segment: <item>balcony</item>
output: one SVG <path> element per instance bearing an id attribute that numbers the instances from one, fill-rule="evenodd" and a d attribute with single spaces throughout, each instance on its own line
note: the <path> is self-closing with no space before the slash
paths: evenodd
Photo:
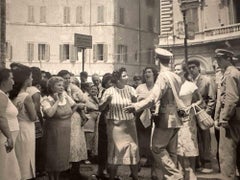
<path id="1" fill-rule="evenodd" d="M 217 28 L 213 28 L 205 30 L 204 31 L 204 36 L 207 37 L 212 36 L 225 35 L 231 33 L 240 32 L 240 22 L 239 24 L 235 24 L 226 26 L 224 26 Z"/>
<path id="2" fill-rule="evenodd" d="M 204 31 L 202 32 L 195 33 L 195 39 L 191 40 L 188 40 L 189 45 L 199 44 L 213 42 L 228 40 L 235 39 L 239 39 L 240 35 L 240 23 L 236 24 L 234 24 L 220 27 L 202 30 Z M 181 34 L 172 34 L 168 33 L 167 36 L 164 32 L 164 35 L 160 35 L 159 38 L 159 45 L 164 46 L 172 46 L 170 45 L 179 46 L 177 45 L 182 46 L 184 42 L 183 43 L 184 33 L 183 31 Z"/>

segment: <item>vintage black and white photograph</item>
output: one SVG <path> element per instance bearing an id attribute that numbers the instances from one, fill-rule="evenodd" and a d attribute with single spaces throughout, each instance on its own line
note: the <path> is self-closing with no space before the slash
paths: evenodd
<path id="1" fill-rule="evenodd" d="M 0 0 L 0 180 L 240 180 L 240 0 Z"/>

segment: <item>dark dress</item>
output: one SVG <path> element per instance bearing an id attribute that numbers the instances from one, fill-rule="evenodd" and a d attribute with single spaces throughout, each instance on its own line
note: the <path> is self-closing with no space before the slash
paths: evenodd
<path id="1" fill-rule="evenodd" d="M 66 100 L 66 104 L 64 105 L 58 105 L 57 111 L 56 112 L 53 117 L 49 118 L 48 116 L 46 119 L 44 135 L 45 153 L 45 167 L 47 171 L 62 171 L 66 170 L 70 168 L 69 160 L 70 156 L 70 143 L 71 123 L 71 119 L 72 113 L 70 101 Z M 54 101 L 52 98 L 48 98 L 44 100 L 43 105 L 43 109 L 50 106 L 50 107 L 54 105 Z"/>

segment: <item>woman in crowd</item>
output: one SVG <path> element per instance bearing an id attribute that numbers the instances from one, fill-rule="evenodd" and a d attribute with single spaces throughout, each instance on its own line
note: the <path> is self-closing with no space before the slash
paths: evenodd
<path id="1" fill-rule="evenodd" d="M 147 156 L 148 161 L 151 161 L 151 159 L 149 159 L 151 156 L 150 144 L 151 128 L 151 112 L 154 112 L 155 109 L 153 108 L 152 110 L 148 109 L 144 110 L 143 112 L 139 113 L 136 123 L 138 134 L 139 147 L 140 153 L 140 157 Z M 137 100 L 140 101 L 146 98 L 153 87 L 155 82 L 158 75 L 158 73 L 156 69 L 152 67 L 146 67 L 143 71 L 143 84 L 138 85 L 137 89 L 136 87 L 137 96 Z"/>
<path id="2" fill-rule="evenodd" d="M 16 140 L 16 153 L 20 169 L 21 175 L 21 179 L 25 180 L 26 179 L 30 179 L 35 177 L 35 127 L 34 122 L 36 121 L 37 117 L 36 111 L 31 97 L 26 91 L 27 88 L 32 85 L 32 76 L 31 69 L 26 66 L 22 65 L 17 68 L 13 70 L 13 74 L 14 84 L 13 89 L 10 93 L 10 98 L 13 102 L 13 104 L 17 107 L 18 111 L 18 119 L 20 128 L 18 136 Z"/>
<path id="3" fill-rule="evenodd" d="M 101 114 L 100 114 L 98 126 L 98 166 L 97 175 L 92 175 L 95 176 L 96 176 L 97 179 L 102 179 L 107 178 L 107 154 L 108 156 L 107 149 L 107 139 L 106 120 L 106 116 L 109 109 L 108 107 L 105 107 L 105 109 L 100 109 Z M 101 99 L 105 90 L 111 87 L 112 85 L 112 75 L 109 73 L 105 73 L 102 79 L 102 83 L 103 91 L 102 89 L 100 96 L 99 94 L 100 99 Z"/>
<path id="4" fill-rule="evenodd" d="M 17 109 L 10 100 L 7 95 L 8 92 L 12 90 L 13 86 L 14 83 L 12 74 L 10 70 L 8 69 L 0 69 L 0 124 L 0 179 L 5 180 L 10 179 L 14 180 L 18 180 L 21 179 L 19 166 L 17 160 L 15 152 L 15 141 L 17 137 L 19 130 L 19 125 L 17 117 L 18 111 Z"/>
<path id="5" fill-rule="evenodd" d="M 199 154 L 197 136 L 197 128 L 196 121 L 194 117 L 194 113 L 192 108 L 194 105 L 198 105 L 202 103 L 202 98 L 198 91 L 198 89 L 196 85 L 192 82 L 191 83 L 191 78 L 188 72 L 187 66 L 184 64 L 179 64 L 175 65 L 175 73 L 179 75 L 182 79 L 183 83 L 180 90 L 179 95 L 180 98 L 183 102 L 186 108 L 186 112 L 188 112 L 188 116 L 184 117 L 183 124 L 178 133 L 178 148 L 177 150 L 178 158 L 182 168 L 183 168 L 184 176 L 187 177 L 189 176 L 189 180 L 195 180 L 197 179 L 195 173 L 195 159 Z"/>
<path id="6" fill-rule="evenodd" d="M 79 110 L 75 112 L 74 112 L 71 118 L 71 128 L 70 149 L 70 161 L 72 166 L 71 169 L 71 177 L 81 177 L 79 170 L 80 166 L 80 161 L 88 159 L 87 158 L 87 152 L 85 136 L 84 131 L 82 126 L 85 120 L 85 118 L 83 110 Z M 74 103 L 85 103 L 86 101 L 85 97 L 81 89 L 74 84 L 70 83 L 71 79 L 70 74 L 67 70 L 61 70 L 58 74 L 58 76 L 62 77 L 64 80 L 64 86 L 65 90 L 70 97 L 76 102 Z"/>
<path id="7" fill-rule="evenodd" d="M 90 84 L 89 96 L 88 94 L 86 105 L 86 114 L 88 118 L 88 120 L 84 126 L 85 136 L 86 134 L 86 139 L 88 154 L 88 159 L 91 161 L 89 162 L 94 161 L 94 157 L 96 157 L 97 153 L 97 137 L 98 125 L 99 107 L 99 100 L 97 96 L 98 94 L 98 87 L 92 84 L 91 86 Z"/>
<path id="8" fill-rule="evenodd" d="M 123 109 L 125 107 L 132 103 L 137 101 L 136 92 L 133 87 L 127 85 L 128 77 L 127 72 L 125 68 L 120 68 L 119 70 L 112 73 L 114 86 L 109 88 L 105 91 L 101 100 L 101 109 L 104 109 L 105 106 L 109 105 L 109 111 L 107 115 L 107 124 L 108 146 L 108 160 L 109 166 L 110 180 L 113 180 L 117 172 L 118 165 L 129 165 L 131 170 L 133 180 L 138 180 L 138 172 L 139 152 L 138 147 L 136 126 L 135 121 L 134 114 L 130 113 L 125 113 Z"/>
<path id="9" fill-rule="evenodd" d="M 145 157 L 147 160 L 146 164 L 152 165 L 153 161 L 152 155 L 150 147 L 151 137 L 152 124 L 151 119 L 151 114 L 154 113 L 155 109 L 153 106 L 151 109 L 145 109 L 144 111 L 137 114 L 137 119 L 136 123 L 138 135 L 139 148 L 140 152 L 140 156 L 141 158 Z M 156 69 L 152 67 L 146 67 L 143 71 L 143 84 L 138 85 L 136 89 L 137 95 L 137 100 L 140 101 L 144 99 L 148 96 L 150 92 L 153 87 L 158 75 L 158 73 Z M 154 174 L 151 175 L 154 176 Z"/>
<path id="10" fill-rule="evenodd" d="M 42 109 L 44 113 L 46 118 L 44 135 L 45 153 L 45 167 L 48 172 L 50 180 L 59 180 L 60 171 L 64 171 L 70 168 L 70 145 L 71 123 L 71 118 L 73 113 L 77 107 L 74 101 L 65 93 L 64 88 L 64 79 L 58 76 L 54 76 L 49 79 L 47 84 L 49 93 L 49 96 L 42 101 Z"/>
<path id="11" fill-rule="evenodd" d="M 42 139 L 43 133 L 42 129 L 43 123 L 43 119 L 40 106 L 42 105 L 40 103 L 41 99 L 41 95 L 40 88 L 41 90 L 40 82 L 42 78 L 41 74 L 41 70 L 37 67 L 31 67 L 33 81 L 32 82 L 32 86 L 28 87 L 26 91 L 27 91 L 32 98 L 36 112 L 37 112 L 37 119 L 35 123 L 35 127 L 36 143 L 36 151 L 35 155 L 36 163 L 36 175 L 39 176 L 43 176 L 44 174 L 44 170 L 43 153 Z"/>

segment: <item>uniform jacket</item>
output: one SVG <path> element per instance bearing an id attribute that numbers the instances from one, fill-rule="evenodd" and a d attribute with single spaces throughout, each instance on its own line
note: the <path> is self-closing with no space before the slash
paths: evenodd
<path id="1" fill-rule="evenodd" d="M 221 106 L 220 117 L 220 121 L 227 121 L 231 120 L 231 123 L 236 123 L 240 124 L 240 102 L 239 98 L 240 94 L 240 72 L 233 66 L 229 66 L 226 70 L 223 76 L 223 79 L 221 85 L 221 96 L 220 100 Z"/>
<path id="2" fill-rule="evenodd" d="M 135 104 L 135 109 L 138 111 L 142 110 L 155 104 L 158 100 L 160 101 L 159 116 L 159 124 L 156 126 L 163 128 L 179 128 L 182 124 L 181 120 L 180 119 L 177 114 L 177 109 L 176 104 L 172 90 L 168 79 L 166 75 L 166 72 L 172 80 L 176 89 L 176 90 L 178 94 L 182 83 L 181 78 L 177 75 L 169 71 L 162 71 L 164 72 L 160 72 L 153 88 L 151 91 L 150 95 L 145 99 Z"/>
<path id="3" fill-rule="evenodd" d="M 213 83 L 209 77 L 205 76 L 200 74 L 199 78 L 197 80 L 196 84 L 201 95 L 202 95 L 203 101 L 202 108 L 206 109 L 206 112 L 211 115 L 213 115 L 214 110 L 216 101 L 216 92 L 214 83 Z"/>

